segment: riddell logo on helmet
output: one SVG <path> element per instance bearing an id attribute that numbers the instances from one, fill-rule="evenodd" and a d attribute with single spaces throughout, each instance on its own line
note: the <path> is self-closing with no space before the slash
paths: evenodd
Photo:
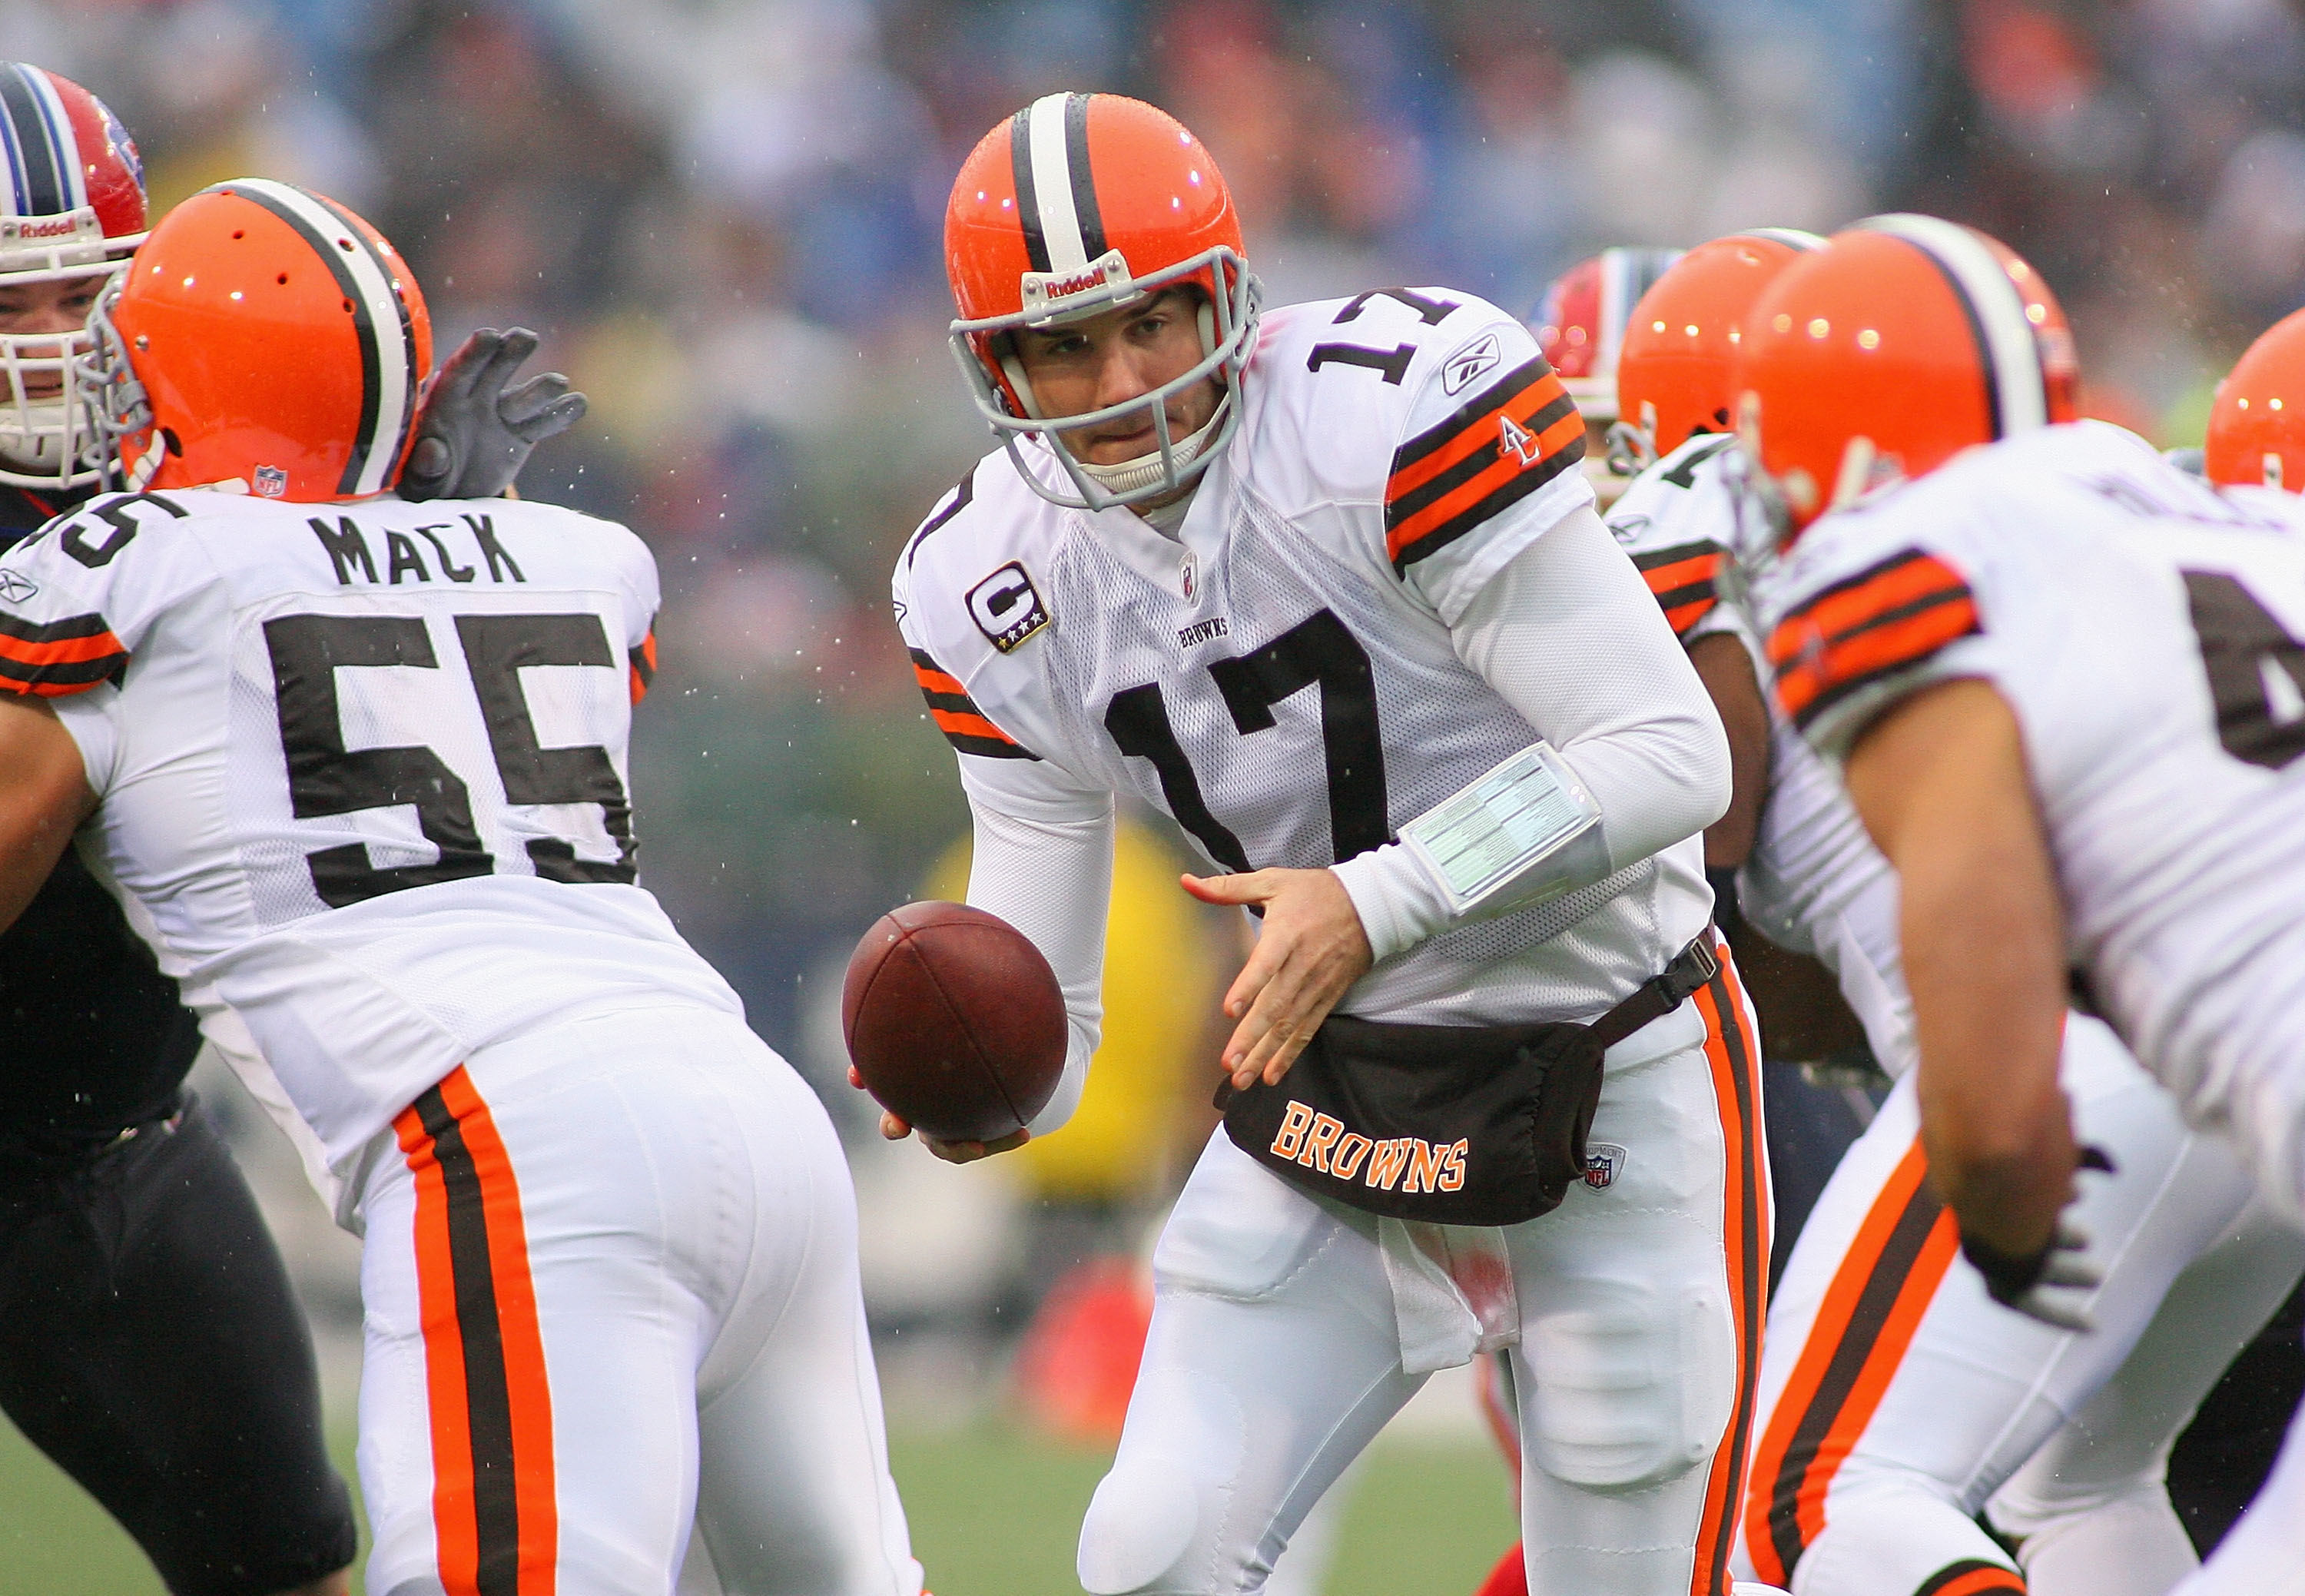
<path id="1" fill-rule="evenodd" d="M 93 219 L 92 215 L 74 214 L 56 217 L 15 218 L 0 219 L 0 240 L 35 241 L 76 236 L 93 230 L 89 225 Z"/>
<path id="2" fill-rule="evenodd" d="M 1273 1155 L 1350 1183 L 1357 1177 L 1371 1189 L 1409 1193 L 1460 1191 L 1464 1185 L 1469 1142 L 1462 1138 L 1452 1144 L 1435 1144 L 1416 1138 L 1373 1139 L 1347 1130 L 1336 1118 L 1293 1099 L 1287 1105 L 1282 1124 L 1269 1149 Z"/>

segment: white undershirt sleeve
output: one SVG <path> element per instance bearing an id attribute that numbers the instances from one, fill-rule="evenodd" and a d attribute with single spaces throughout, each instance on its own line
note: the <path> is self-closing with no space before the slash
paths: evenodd
<path id="1" fill-rule="evenodd" d="M 1061 1128 L 1077 1106 L 1101 1034 L 1102 965 L 1113 866 L 1115 820 L 1111 794 L 1067 786 L 1044 766 L 965 755 L 958 757 L 974 820 L 974 849 L 966 902 L 1001 917 L 1026 935 L 1050 961 L 1064 995 L 1068 1030 L 1066 1064 L 1057 1092 L 1028 1127 L 1036 1137 Z"/>
<path id="2" fill-rule="evenodd" d="M 1730 751 L 1716 710 L 1640 576 L 1589 507 L 1573 511 L 1511 559 L 1476 593 L 1450 632 L 1456 652 L 1558 752 L 1600 807 L 1601 822 L 1563 853 L 1561 891 L 1574 891 L 1700 832 L 1726 811 L 1731 794 Z M 1334 866 L 1357 907 L 1376 958 L 1386 958 L 1456 923 L 1443 887 L 1403 845 L 1393 842 Z"/>

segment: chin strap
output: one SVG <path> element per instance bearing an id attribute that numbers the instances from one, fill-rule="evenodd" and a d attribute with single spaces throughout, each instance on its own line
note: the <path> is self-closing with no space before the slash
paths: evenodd
<path id="1" fill-rule="evenodd" d="M 1124 462 L 1105 465 L 1075 459 L 1081 471 L 1110 493 L 1126 493 L 1160 481 L 1163 473 L 1163 457 L 1158 449 Z M 1207 422 L 1189 435 L 1172 443 L 1170 453 L 1178 469 L 1195 460 L 1226 418 L 1231 399 L 1228 394 L 1218 405 Z"/>

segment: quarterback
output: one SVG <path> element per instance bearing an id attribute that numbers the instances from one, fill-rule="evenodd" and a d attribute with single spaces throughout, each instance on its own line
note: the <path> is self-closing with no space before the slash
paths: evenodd
<path id="1" fill-rule="evenodd" d="M 1257 946 L 1226 997 L 1225 1113 L 1155 1250 L 1155 1319 L 1118 1456 L 1083 1525 L 1078 1572 L 1098 1596 L 1256 1591 L 1306 1512 L 1431 1370 L 1513 1347 L 1532 1589 L 1725 1594 L 1769 1231 L 1752 1027 L 1710 920 L 1698 834 L 1725 807 L 1730 760 L 1716 715 L 1638 576 L 1592 512 L 1580 416 L 1519 322 L 1467 294 L 1404 287 L 1262 312 L 1223 178 L 1195 137 L 1154 108 L 1114 96 L 1054 94 L 996 126 L 961 167 L 946 222 L 957 354 L 1002 445 L 938 506 L 898 559 L 893 600 L 933 717 L 956 748 L 977 833 L 969 898 L 1031 935 L 1059 973 L 1073 1022 L 1068 1086 L 1025 1135 L 1061 1124 L 1093 1046 L 1116 794 L 1172 815 L 1218 873 L 1187 884 L 1261 917 Z M 1005 1144 L 939 1147 L 963 1160 Z"/>
<path id="2" fill-rule="evenodd" d="M 1918 218 L 1881 218 L 1782 273 L 1755 307 L 1739 361 L 1740 418 L 1755 485 L 1782 543 L 1763 592 L 1778 705 L 1812 747 L 1842 768 L 1850 798 L 1901 882 L 1900 943 L 1918 1052 L 1913 1100 L 1930 1179 L 1951 1219 L 1918 1245 L 1966 1252 L 1996 1298 L 2036 1309 L 2063 1302 L 2105 1315 L 2124 1259 L 2098 1226 L 2131 1172 L 2109 1169 L 2072 1067 L 2074 991 L 2167 1089 L 2204 1142 L 2235 1154 L 2267 1208 L 2293 1226 L 2305 1214 L 2299 1006 L 2305 982 L 2305 789 L 2296 780 L 2305 702 L 2305 551 L 2293 498 L 2212 493 L 2113 428 L 2067 422 L 2070 346 L 2028 272 L 1966 231 Z M 2296 1590 L 2305 1472 L 2293 1438 L 2258 1502 L 2183 1592 Z M 2277 1266 L 2223 1283 L 2276 1302 L 2290 1276 Z M 2233 1184 L 2189 1154 L 2165 1179 Z"/>
<path id="3" fill-rule="evenodd" d="M 694 1523 L 731 1589 L 916 1596 L 921 1583 L 889 1475 L 855 1269 L 854 1200 L 832 1131 L 812 1093 L 745 1028 L 737 999 L 638 886 L 625 756 L 631 714 L 655 668 L 656 570 L 626 530 L 540 503 L 396 497 L 431 341 L 421 294 L 390 244 L 342 207 L 290 185 L 251 178 L 203 190 L 157 226 L 97 313 L 89 375 L 115 482 L 0 559 L 0 926 L 14 918 L 74 832 L 170 976 L 245 1023 L 344 1191 L 342 1216 L 363 1235 L 360 1475 L 375 1539 L 366 1582 L 378 1594 L 665 1591 Z"/>

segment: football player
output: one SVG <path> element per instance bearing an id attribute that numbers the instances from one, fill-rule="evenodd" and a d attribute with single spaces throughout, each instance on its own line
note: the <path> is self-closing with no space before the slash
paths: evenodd
<path id="1" fill-rule="evenodd" d="M 1667 248 L 1613 245 L 1563 271 L 1547 286 L 1529 321 L 1541 352 L 1561 380 L 1586 422 L 1586 442 L 1581 466 L 1604 512 L 1626 487 L 1636 467 L 1611 448 L 1611 431 L 1620 419 L 1617 388 L 1618 364 L 1632 309 L 1683 252 Z"/>
<path id="2" fill-rule="evenodd" d="M 172 1592 L 254 1596 L 282 1591 L 342 1592 L 356 1543 L 349 1495 L 326 1458 L 316 1369 L 305 1325 L 278 1253 L 220 1133 L 183 1084 L 202 1041 L 196 1020 L 79 854 L 66 849 L 0 945 L 0 1409 L 128 1530 Z M 23 63 L 0 62 L 0 550 L 13 545 L 95 491 L 101 455 L 81 392 L 89 309 L 145 234 L 145 196 L 136 148 L 106 107 L 76 82 Z M 0 684 L 30 674 L 27 640 L 0 618 Z M 27 578 L 0 576 L 0 605 L 18 596 Z"/>
<path id="3" fill-rule="evenodd" d="M 1742 446 L 1779 549 L 1752 562 L 1780 710 L 1843 777 L 1858 814 L 1898 876 L 1900 956 L 1914 1015 L 1911 1177 L 1892 1176 L 1845 1252 L 1901 1264 L 1836 1274 L 1817 1314 L 1874 1321 L 1873 1348 L 1908 1335 L 1932 1279 L 1943 1297 L 1956 1246 L 1993 1298 L 2051 1319 L 2097 1321 L 2066 1357 L 2162 1336 L 2181 1295 L 2195 1314 L 2158 1346 L 2143 1401 L 2090 1403 L 2068 1435 L 2153 1430 L 2153 1405 L 2188 1411 L 2201 1384 L 2171 1378 L 2205 1323 L 2251 1293 L 2269 1310 L 2293 1278 L 2293 1259 L 2219 1268 L 2217 1208 L 2194 1188 L 2229 1189 L 2224 1225 L 2251 1226 L 2250 1199 L 2292 1226 L 2305 1216 L 2297 1005 L 2305 975 L 2305 794 L 2295 764 L 2305 745 L 2305 551 L 2295 503 L 2214 492 L 2116 428 L 2070 421 L 2072 362 L 2061 316 L 2028 267 L 1980 235 L 1926 218 L 1879 218 L 1781 274 L 1752 310 L 1739 357 Z M 1813 1438 L 1809 1461 L 1757 1448 L 1752 1549 L 1805 1544 L 1804 1569 L 1858 1500 L 1833 1482 L 1860 1442 L 1832 1409 L 1875 1413 L 1886 1368 L 1873 1349 L 1796 1366 L 1793 1443 Z M 2259 1500 L 2182 1592 L 2294 1589 L 2305 1524 L 2305 1464 L 2293 1438 Z M 2199 1137 L 2146 1165 L 2152 1192 L 2101 1141 L 2124 1129 L 2149 1156 L 2164 1144 L 2144 1109 L 2112 1113 L 2111 1073 L 2076 1067 L 2085 1037 L 2117 1034 L 2169 1091 Z M 2137 1588 L 2183 1565 L 2173 1520 L 2148 1532 L 2168 1558 L 2139 1575 L 2099 1557 L 2091 1590 Z M 2148 1330 L 2146 1299 L 2115 1287 L 2129 1270 L 2163 1274 L 2194 1259 Z M 1997 1519 L 2027 1535 L 2024 1510 L 2072 1489 L 2071 1470 L 2038 1461 L 2027 1472 L 2046 1489 Z M 2047 1390 L 2008 1390 L 2001 1434 L 2018 1439 Z M 2141 1201 L 2190 1225 L 2148 1242 L 2130 1216 Z M 1934 1405 L 1897 1427 L 1924 1436 L 1945 1416 Z M 1969 1341 L 1944 1353 L 1990 1365 L 1991 1351 Z M 2102 1023 L 2068 1010 L 2077 990 Z"/>
<path id="4" fill-rule="evenodd" d="M 935 1150 L 965 1161 L 1061 1124 L 1098 1032 L 1095 997 L 1117 793 L 1174 815 L 1217 873 L 1187 880 L 1196 895 L 1260 914 L 1258 944 L 1226 998 L 1225 1113 L 1158 1243 L 1152 1335 L 1117 1457 L 1084 1523 L 1078 1572 L 1093 1593 L 1256 1591 L 1307 1509 L 1433 1370 L 1514 1345 L 1528 1564 L 1536 1588 L 1723 1593 L 1768 1245 L 1751 1024 L 1709 921 L 1698 835 L 1728 798 L 1728 750 L 1701 683 L 1591 507 L 1581 417 L 1518 320 L 1456 291 L 1399 287 L 1262 312 L 1223 177 L 1195 136 L 1153 107 L 1111 95 L 1051 94 L 992 129 L 961 166 L 946 220 L 957 355 L 1001 445 L 940 503 L 898 559 L 893 598 L 935 721 L 954 744 L 976 825 L 969 899 L 1025 929 L 1059 972 L 1073 1024 L 1066 1088 L 1025 1133 Z"/>
<path id="5" fill-rule="evenodd" d="M 2024 1561 L 2035 1592 L 2162 1592 L 2192 1562 L 2160 1481 L 2169 1440 L 2296 1275 L 2305 1254 L 2260 1208 L 2246 1206 L 2246 1182 L 2220 1148 L 2190 1139 L 2171 1105 L 2093 1020 L 2077 1016 L 2066 1034 L 2066 1079 L 2134 1197 L 2095 1215 L 2107 1255 L 2122 1259 L 2092 1308 L 2114 1331 L 2086 1340 L 2024 1325 L 1989 1304 L 1973 1280 L 1948 1269 L 1950 1229 L 1935 1255 L 1883 1243 L 1892 1220 L 1924 1228 L 1936 1211 L 1925 1191 L 1912 1207 L 1921 1167 L 1911 1098 L 1912 1020 L 1897 955 L 1895 881 L 1832 776 L 1783 715 L 1775 716 L 1763 823 L 1740 876 L 1746 914 L 1777 942 L 1822 956 L 1899 1086 L 1829 1184 L 1772 1304 L 1746 1549 L 1757 1566 L 1806 1592 L 2018 1589 L 2015 1569 L 1971 1518 L 2064 1414 L 2080 1414 L 1993 1503 L 1995 1522 L 2024 1541 Z M 1620 366 L 1625 412 L 1637 417 L 1635 451 L 1668 457 L 1637 481 L 1611 519 L 1679 627 L 1695 639 L 1749 638 L 1735 607 L 1716 602 L 1742 573 L 1722 562 L 1739 539 L 1732 363 L 1757 295 L 1823 240 L 1781 234 L 1735 237 L 1699 247 L 1643 302 Z M 1737 679 L 1717 672 L 1707 679 L 1731 724 L 1744 713 L 1722 694 Z M 2054 301 L 2038 293 L 2038 325 L 2060 330 Z M 1741 679 L 1754 713 L 1762 708 L 1750 670 Z M 1833 1370 L 1864 1371 L 1853 1394 Z"/>
<path id="6" fill-rule="evenodd" d="M 744 1028 L 738 1000 L 637 886 L 625 757 L 630 716 L 654 669 L 654 564 L 628 531 L 564 510 L 499 499 L 406 501 L 390 491 L 410 451 L 431 330 L 418 286 L 387 242 L 341 206 L 285 183 L 242 179 L 202 191 L 162 221 L 96 310 L 89 369 L 106 467 L 132 491 L 98 494 L 1 558 L 0 926 L 15 918 L 77 827 L 137 926 L 197 1003 L 244 1022 L 344 1189 L 344 1219 L 363 1233 L 360 1472 L 375 1542 L 366 1577 L 378 1592 L 666 1590 L 694 1523 L 731 1588 L 916 1596 L 921 1585 L 891 1481 L 857 1283 L 853 1199 L 834 1133 L 812 1093 Z M 463 403 L 487 396 L 494 358 L 445 380 Z M 460 481 L 458 448 L 435 441 L 431 475 Z"/>

